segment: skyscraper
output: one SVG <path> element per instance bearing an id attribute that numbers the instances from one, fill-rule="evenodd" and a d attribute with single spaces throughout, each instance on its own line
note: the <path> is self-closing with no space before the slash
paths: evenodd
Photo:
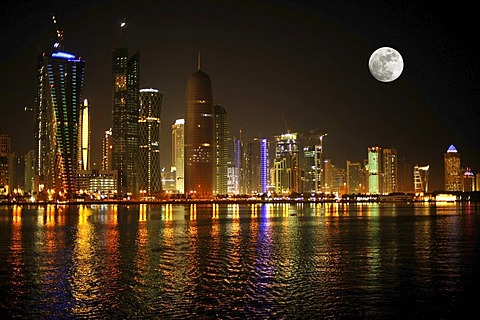
<path id="1" fill-rule="evenodd" d="M 211 81 L 208 75 L 200 70 L 200 63 L 199 61 L 197 71 L 190 75 L 187 81 L 185 100 L 185 178 L 184 182 L 185 192 L 193 197 L 207 198 L 212 197 L 214 186 L 214 129 L 213 106 L 213 98 Z"/>
<path id="2" fill-rule="evenodd" d="M 112 142 L 112 130 L 111 128 L 108 130 L 106 130 L 103 138 L 102 149 L 102 170 L 111 170 L 112 166 L 112 147 L 113 149 Z"/>
<path id="3" fill-rule="evenodd" d="M 274 165 L 275 173 L 274 178 L 275 191 L 279 194 L 289 194 L 293 192 L 300 192 L 300 164 L 299 160 L 300 152 L 299 142 L 297 138 L 297 133 L 291 133 L 289 132 L 275 137 L 276 140 Z"/>
<path id="4" fill-rule="evenodd" d="M 0 194 L 7 194 L 12 191 L 13 173 L 13 154 L 11 150 L 11 138 L 9 135 L 2 133 L 0 136 Z"/>
<path id="5" fill-rule="evenodd" d="M 78 135 L 79 118 L 81 107 L 81 99 L 83 86 L 85 61 L 74 54 L 55 50 L 52 54 L 44 53 L 39 56 L 37 72 L 37 94 L 35 110 L 35 131 L 34 135 L 36 146 L 36 173 L 39 177 L 39 189 L 54 189 L 58 192 L 63 191 L 71 194 L 76 192 L 75 176 L 77 167 Z M 56 49 L 61 49 L 62 45 L 57 45 Z"/>
<path id="6" fill-rule="evenodd" d="M 381 190 L 380 182 L 381 168 L 380 162 L 381 152 L 381 147 L 368 147 L 368 165 L 369 187 L 369 194 L 380 194 Z"/>
<path id="7" fill-rule="evenodd" d="M 398 190 L 398 165 L 397 150 L 394 148 L 383 148 L 382 151 L 382 162 L 383 184 L 383 193 L 387 194 L 397 192 Z"/>
<path id="8" fill-rule="evenodd" d="M 351 194 L 355 194 L 360 193 L 361 181 L 360 174 L 361 176 L 361 166 L 359 162 L 352 163 L 351 161 L 347 160 L 346 163 L 346 180 L 347 192 Z"/>
<path id="9" fill-rule="evenodd" d="M 227 173 L 228 153 L 228 139 L 229 135 L 228 120 L 228 115 L 225 108 L 220 105 L 214 105 L 215 139 L 215 160 L 214 181 L 215 185 L 214 192 L 216 194 L 228 194 L 228 177 Z"/>
<path id="10" fill-rule="evenodd" d="M 157 89 L 149 88 L 140 90 L 140 104 L 139 127 L 139 156 L 138 160 L 139 176 L 139 189 L 143 196 L 154 197 L 160 197 L 162 190 L 161 168 L 160 157 L 160 138 L 161 110 L 164 94 Z"/>
<path id="11" fill-rule="evenodd" d="M 184 119 L 177 119 L 172 126 L 172 163 L 175 168 L 175 188 L 178 193 L 184 194 L 184 126 L 185 122 Z"/>
<path id="12" fill-rule="evenodd" d="M 112 137 L 112 169 L 118 171 L 118 189 L 120 194 L 131 194 L 135 196 L 138 190 L 138 173 L 137 169 L 138 141 L 139 95 L 139 54 L 138 52 L 128 60 L 128 50 L 125 48 L 115 48 L 112 54 L 113 92 L 113 114 Z"/>
<path id="13" fill-rule="evenodd" d="M 77 170 L 90 170 L 91 163 L 91 156 L 90 158 L 91 150 L 91 143 L 90 106 L 87 99 L 85 99 L 81 107 L 79 120 L 78 143 L 78 151 L 77 155 L 78 161 L 78 166 Z"/>
<path id="14" fill-rule="evenodd" d="M 460 154 L 454 146 L 451 144 L 444 155 L 445 191 L 461 191 L 462 189 L 461 180 L 462 176 L 461 171 L 461 161 Z"/>

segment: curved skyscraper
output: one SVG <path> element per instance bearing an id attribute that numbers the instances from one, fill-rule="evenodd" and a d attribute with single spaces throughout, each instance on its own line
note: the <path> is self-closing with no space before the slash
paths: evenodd
<path id="1" fill-rule="evenodd" d="M 185 98 L 185 148 L 184 185 L 185 193 L 193 197 L 202 198 L 212 197 L 214 185 L 214 129 L 213 106 L 213 98 L 211 81 L 208 75 L 200 70 L 200 64 L 199 62 L 198 70 L 189 76 L 187 82 Z"/>
<path id="2" fill-rule="evenodd" d="M 77 168 L 77 145 L 79 125 L 79 120 L 81 109 L 85 61 L 74 54 L 61 51 L 55 51 L 51 53 L 43 53 L 39 56 L 37 74 L 37 94 L 35 112 L 35 129 L 36 157 L 37 161 L 35 169 L 36 173 L 39 177 L 39 189 L 53 189 L 57 192 L 62 191 L 71 194 L 76 193 L 76 182 L 75 176 Z"/>

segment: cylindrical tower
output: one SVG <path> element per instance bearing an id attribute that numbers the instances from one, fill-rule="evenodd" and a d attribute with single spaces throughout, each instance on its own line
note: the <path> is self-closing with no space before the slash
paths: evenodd
<path id="1" fill-rule="evenodd" d="M 199 69 L 189 76 L 187 83 L 185 99 L 185 147 L 184 186 L 186 195 L 198 198 L 208 198 L 212 197 L 214 185 L 213 181 L 214 177 L 214 130 L 213 107 L 213 98 L 211 81 L 208 75 Z"/>

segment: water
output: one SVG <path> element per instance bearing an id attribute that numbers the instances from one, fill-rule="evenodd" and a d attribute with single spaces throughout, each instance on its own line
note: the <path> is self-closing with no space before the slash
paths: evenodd
<path id="1" fill-rule="evenodd" d="M 178 319 L 242 318 L 263 319 L 347 319 L 423 318 L 428 319 L 475 318 L 480 280 L 480 232 L 479 207 L 473 204 L 451 204 L 440 206 L 425 204 L 274 204 L 221 205 L 169 205 L 13 206 L 0 207 L 0 314 L 5 318 L 72 318 L 129 319 L 133 318 Z"/>

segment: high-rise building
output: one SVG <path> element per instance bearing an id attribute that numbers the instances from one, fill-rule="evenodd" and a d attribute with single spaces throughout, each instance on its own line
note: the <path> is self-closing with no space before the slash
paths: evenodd
<path id="1" fill-rule="evenodd" d="M 35 158 L 35 149 L 34 151 L 33 149 L 28 151 L 25 155 L 25 170 L 24 168 L 25 174 L 25 192 L 33 192 L 34 190 L 38 190 L 38 175 L 35 174 L 35 167 L 36 163 Z"/>
<path id="2" fill-rule="evenodd" d="M 201 198 L 208 198 L 212 197 L 214 188 L 214 168 L 215 164 L 214 145 L 214 138 L 213 97 L 211 81 L 208 75 L 200 70 L 200 63 L 198 63 L 198 70 L 189 76 L 187 82 L 185 98 L 185 167 L 184 185 L 185 191 L 189 196 Z"/>
<path id="3" fill-rule="evenodd" d="M 322 180 L 323 172 L 323 139 L 327 134 L 319 134 L 314 130 L 301 136 L 301 143 L 303 152 L 301 156 L 303 173 L 301 190 L 302 192 L 319 193 L 323 191 L 323 187 L 324 181 Z"/>
<path id="4" fill-rule="evenodd" d="M 289 194 L 293 192 L 300 192 L 300 180 L 301 174 L 299 154 L 299 143 L 297 137 L 297 133 L 286 133 L 276 137 L 275 156 L 274 163 L 275 175 L 275 179 L 274 183 L 275 187 L 275 192 L 279 194 Z"/>
<path id="5" fill-rule="evenodd" d="M 228 169 L 227 167 L 228 163 L 228 140 L 229 134 L 228 119 L 228 115 L 225 108 L 220 105 L 214 105 L 215 138 L 215 158 L 214 181 L 215 186 L 214 189 L 214 194 L 228 194 L 228 177 L 227 173 Z"/>
<path id="6" fill-rule="evenodd" d="M 381 159 L 382 161 L 383 189 L 383 194 L 388 194 L 393 193 L 398 191 L 398 165 L 397 150 L 394 148 L 382 148 L 382 155 Z"/>
<path id="7" fill-rule="evenodd" d="M 357 194 L 361 192 L 361 164 L 358 162 L 352 162 L 348 160 L 346 162 L 346 181 L 347 193 L 353 194 Z"/>
<path id="8" fill-rule="evenodd" d="M 102 170 L 111 170 L 112 166 L 112 154 L 113 150 L 112 139 L 112 129 L 108 129 L 110 130 L 106 130 L 103 138 L 102 149 Z"/>
<path id="9" fill-rule="evenodd" d="M 425 166 L 421 166 L 415 165 L 414 168 L 414 191 L 416 195 L 422 195 L 428 192 L 428 183 L 429 169 L 429 165 Z"/>
<path id="10" fill-rule="evenodd" d="M 139 178 L 139 191 L 142 197 L 153 197 L 160 198 L 162 191 L 162 182 L 160 156 L 160 137 L 161 115 L 161 110 L 164 94 L 157 89 L 149 88 L 140 90 L 140 100 L 139 129 L 139 154 L 138 158 Z"/>
<path id="11" fill-rule="evenodd" d="M 466 167 L 465 170 L 464 174 L 463 172 L 462 191 L 465 192 L 472 192 L 476 190 L 475 181 L 475 175 L 472 171 L 470 167 Z"/>
<path id="12" fill-rule="evenodd" d="M 381 190 L 381 178 L 380 180 L 381 174 L 381 147 L 368 147 L 368 166 L 369 186 L 369 190 L 368 188 L 370 194 L 380 194 Z"/>
<path id="13" fill-rule="evenodd" d="M 183 194 L 185 193 L 184 188 L 184 126 L 185 122 L 184 119 L 177 119 L 172 126 L 172 163 L 174 168 L 175 174 L 175 189 L 178 193 Z"/>
<path id="14" fill-rule="evenodd" d="M 128 194 L 136 196 L 138 191 L 138 169 L 139 129 L 138 124 L 140 103 L 139 96 L 139 53 L 134 54 L 129 60 L 128 55 L 128 50 L 125 48 L 115 48 L 112 54 L 113 92 L 113 114 L 112 137 L 112 169 L 117 170 L 118 174 L 119 194 L 123 195 Z"/>
<path id="15" fill-rule="evenodd" d="M 77 159 L 78 157 L 78 166 L 77 170 L 90 170 L 91 163 L 91 135 L 90 106 L 88 100 L 84 99 L 83 105 L 81 107 L 79 119 L 78 144 Z"/>
<path id="16" fill-rule="evenodd" d="M 462 176 L 461 171 L 461 161 L 460 154 L 454 146 L 451 144 L 444 155 L 445 191 L 462 191 L 461 178 Z"/>
<path id="17" fill-rule="evenodd" d="M 69 193 L 75 193 L 76 189 L 75 179 L 77 167 L 77 163 L 79 120 L 81 109 L 85 61 L 74 54 L 61 51 L 55 51 L 51 54 L 45 52 L 39 56 L 37 72 L 37 94 L 35 110 L 35 131 L 34 135 L 36 146 L 36 173 L 39 177 L 39 189 L 52 189 Z M 62 49 L 61 44 L 56 49 Z"/>
<path id="18" fill-rule="evenodd" d="M 7 194 L 11 191 L 12 187 L 13 179 L 13 154 L 11 150 L 11 137 L 3 132 L 0 136 L 0 194 Z"/>

